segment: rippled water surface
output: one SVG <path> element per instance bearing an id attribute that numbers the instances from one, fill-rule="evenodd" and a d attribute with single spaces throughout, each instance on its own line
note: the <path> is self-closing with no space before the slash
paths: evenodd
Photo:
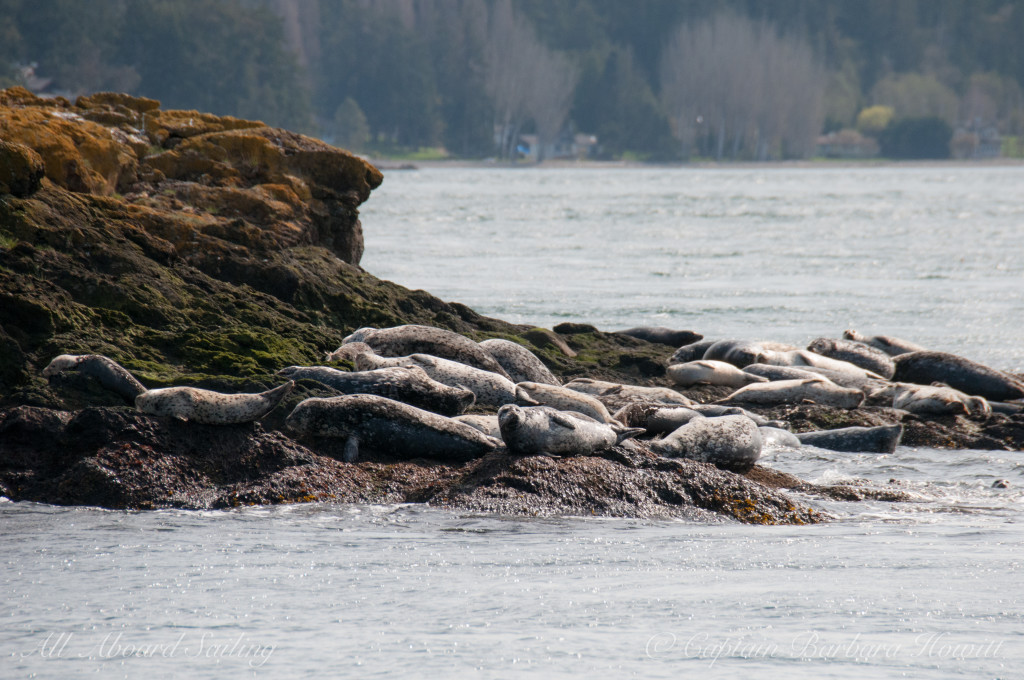
<path id="1" fill-rule="evenodd" d="M 220 512 L 121 512 L 0 502 L 0 622 L 0 678 L 33 677 L 341 677 L 472 677 L 719 678 L 1017 678 L 1024 677 L 1024 524 L 1024 453 L 899 448 L 894 455 L 842 454 L 812 449 L 768 451 L 765 463 L 818 483 L 895 480 L 914 500 L 904 503 L 803 500 L 838 517 L 831 523 L 807 528 L 583 518 L 511 519 L 444 512 L 416 506 L 295 506 Z M 687 327 L 707 334 L 802 342 L 848 328 L 893 334 L 1015 370 L 1024 370 L 1024 168 L 873 168 L 852 170 L 429 170 L 390 173 L 363 211 L 367 270 L 499 317 L 549 326 L 571 318 L 609 329 L 641 324 Z M 1009 489 L 991 488 L 996 478 L 1010 481 Z"/>

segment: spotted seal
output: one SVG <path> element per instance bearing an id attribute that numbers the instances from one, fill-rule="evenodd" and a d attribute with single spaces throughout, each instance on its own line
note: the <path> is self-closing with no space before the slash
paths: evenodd
<path id="1" fill-rule="evenodd" d="M 60 374 L 73 371 L 92 377 L 105 389 L 115 392 L 129 403 L 134 403 L 137 396 L 147 390 L 125 367 L 102 355 L 90 354 L 86 355 L 58 355 L 42 370 L 42 375 L 51 382 Z"/>
<path id="2" fill-rule="evenodd" d="M 808 343 L 807 350 L 826 357 L 848 362 L 880 376 L 885 379 L 891 379 L 895 370 L 895 365 L 892 358 L 883 351 L 864 343 L 845 339 L 838 339 L 819 337 Z"/>
<path id="3" fill-rule="evenodd" d="M 710 347 L 716 344 L 719 340 L 701 340 L 703 341 L 688 344 L 680 347 L 671 355 L 668 361 L 668 365 L 677 364 L 703 359 L 706 352 Z"/>
<path id="4" fill-rule="evenodd" d="M 497 415 L 476 414 L 455 416 L 453 419 L 476 429 L 482 433 L 500 440 L 501 434 Z"/>
<path id="5" fill-rule="evenodd" d="M 493 357 L 475 342 L 453 331 L 427 326 L 411 324 L 381 329 L 363 328 L 344 338 L 343 343 L 362 342 L 367 344 L 378 354 L 389 357 L 401 357 L 414 354 L 424 354 L 454 361 L 496 373 L 508 379 L 509 375 Z"/>
<path id="6" fill-rule="evenodd" d="M 973 396 L 944 385 L 918 385 L 910 383 L 892 383 L 870 394 L 874 398 L 884 397 L 892 399 L 892 407 L 917 414 L 928 415 L 954 415 L 959 414 L 984 416 L 991 415 L 993 409 L 984 397 Z"/>
<path id="7" fill-rule="evenodd" d="M 643 326 L 613 332 L 617 334 L 640 339 L 651 343 L 667 345 L 673 347 L 679 347 L 703 340 L 703 335 L 689 330 L 675 330 L 658 326 Z"/>
<path id="8" fill-rule="evenodd" d="M 1004 401 L 1024 398 L 1024 382 L 1003 372 L 950 353 L 931 351 L 921 351 L 902 354 L 894 358 L 896 369 L 893 381 L 928 385 L 936 382 L 944 384 L 970 395 L 980 396 L 997 401 Z"/>
<path id="9" fill-rule="evenodd" d="M 495 338 L 480 342 L 479 345 L 499 363 L 514 383 L 528 381 L 561 386 L 561 382 L 534 353 L 517 343 L 505 339 Z"/>
<path id="10" fill-rule="evenodd" d="M 860 342 L 874 347 L 893 357 L 912 352 L 926 351 L 926 348 L 911 342 L 890 336 L 865 336 L 851 329 L 846 331 L 842 334 L 844 339 Z"/>
<path id="11" fill-rule="evenodd" d="M 613 415 L 614 419 L 629 427 L 641 427 L 650 435 L 663 435 L 671 432 L 693 419 L 706 417 L 700 413 L 690 408 L 683 406 L 671 406 L 649 403 L 634 403 L 622 408 Z"/>
<path id="12" fill-rule="evenodd" d="M 768 382 L 768 378 L 748 373 L 726 362 L 713 360 L 699 360 L 680 364 L 669 365 L 665 373 L 672 382 L 683 387 L 690 387 L 694 385 L 701 384 L 735 387 L 739 387 L 758 382 Z"/>
<path id="13" fill-rule="evenodd" d="M 802 368 L 809 367 L 828 370 L 846 374 L 863 380 L 870 379 L 883 380 L 882 376 L 864 369 L 849 362 L 824 356 L 807 350 L 773 351 L 768 350 L 763 356 L 761 363 L 772 365 Z"/>
<path id="14" fill-rule="evenodd" d="M 750 471 L 762 453 L 763 443 L 761 432 L 754 422 L 745 416 L 731 415 L 722 417 L 693 419 L 665 437 L 650 444 L 652 451 L 666 457 L 681 457 L 713 464 L 722 469 L 740 473 Z"/>
<path id="15" fill-rule="evenodd" d="M 827 379 L 818 377 L 814 379 L 773 381 L 748 385 L 734 392 L 719 402 L 724 404 L 743 403 L 766 406 L 790 404 L 797 404 L 807 401 L 826 406 L 849 409 L 856 408 L 862 404 L 865 398 L 864 393 L 859 390 L 840 387 Z"/>
<path id="16" fill-rule="evenodd" d="M 739 369 L 751 364 L 760 363 L 770 363 L 765 358 L 772 353 L 793 351 L 798 349 L 787 344 L 765 341 L 731 340 L 721 340 L 708 347 L 702 359 L 728 362 Z"/>
<path id="17" fill-rule="evenodd" d="M 509 453 L 513 455 L 530 455 L 547 454 L 563 456 L 586 455 L 609 448 L 644 431 L 639 428 L 616 428 L 579 413 L 559 410 L 548 406 L 523 407 L 509 404 L 501 407 L 497 413 L 501 434 Z"/>
<path id="18" fill-rule="evenodd" d="M 522 382 L 515 385 L 516 403 L 521 406 L 530 406 L 543 405 L 564 411 L 575 411 L 591 417 L 601 422 L 610 423 L 613 419 L 604 404 L 595 397 L 574 390 L 567 387 L 561 387 L 531 382 Z"/>
<path id="19" fill-rule="evenodd" d="M 879 453 L 893 453 L 902 436 L 904 427 L 900 424 L 886 426 L 866 427 L 850 427 L 801 433 L 795 435 L 802 444 L 840 452 Z"/>
<path id="20" fill-rule="evenodd" d="M 408 458 L 424 456 L 461 462 L 480 457 L 499 447 L 500 442 L 461 422 L 383 397 L 359 394 L 327 398 L 311 398 L 300 402 L 286 419 L 286 427 L 300 435 L 341 438 L 345 440 L 345 458 L 349 463 L 357 459 L 361 448 Z"/>
<path id="21" fill-rule="evenodd" d="M 325 361 L 329 362 L 338 361 L 347 361 L 354 362 L 356 356 L 361 353 L 365 352 L 374 353 L 373 349 L 368 344 L 361 342 L 351 342 L 342 345 L 337 349 L 331 352 L 326 353 L 325 357 Z"/>
<path id="22" fill-rule="evenodd" d="M 357 369 L 361 371 L 387 367 L 419 367 L 432 379 L 446 385 L 468 389 L 474 394 L 477 406 L 497 408 L 502 405 L 515 402 L 516 396 L 515 384 L 501 375 L 451 360 L 424 354 L 415 354 L 405 357 L 381 357 L 374 354 L 364 353 L 357 356 L 355 363 Z"/>
<path id="23" fill-rule="evenodd" d="M 629 385 L 586 378 L 577 378 L 565 384 L 566 388 L 592 396 L 599 400 L 609 409 L 617 409 L 627 404 L 635 402 L 650 402 L 663 404 L 688 405 L 692 403 L 689 398 L 675 390 L 666 387 Z"/>
<path id="24" fill-rule="evenodd" d="M 433 380 L 420 366 L 404 367 L 400 366 L 350 372 L 323 366 L 308 367 L 292 366 L 279 370 L 277 374 L 295 381 L 306 379 L 314 380 L 345 394 L 372 394 L 396 400 L 446 416 L 454 416 L 463 413 L 475 403 L 475 395 L 471 390 L 461 387 L 455 387 Z"/>
<path id="25" fill-rule="evenodd" d="M 135 399 L 136 410 L 151 415 L 169 417 L 198 423 L 224 425 L 237 424 L 258 420 L 275 408 L 293 390 L 294 382 L 290 381 L 278 387 L 261 393 L 228 394 L 197 388 L 184 386 L 154 389 L 139 394 Z"/>

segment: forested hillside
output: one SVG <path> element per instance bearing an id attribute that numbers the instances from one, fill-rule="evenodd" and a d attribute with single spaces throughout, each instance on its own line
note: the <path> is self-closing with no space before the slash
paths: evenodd
<path id="1" fill-rule="evenodd" d="M 460 157 L 517 157 L 529 139 L 536 158 L 559 153 L 665 160 L 693 157 L 771 159 L 814 156 L 823 133 L 848 155 L 914 155 L 927 138 L 938 140 L 938 154 L 975 155 L 986 143 L 1005 154 L 1019 148 L 1014 139 L 1024 134 L 1024 0 L 472 0 L 0 0 L 0 86 L 23 83 L 36 90 L 67 96 L 113 89 L 159 99 L 168 108 L 193 108 L 255 119 L 308 132 L 351 149 L 394 154 L 432 147 Z"/>

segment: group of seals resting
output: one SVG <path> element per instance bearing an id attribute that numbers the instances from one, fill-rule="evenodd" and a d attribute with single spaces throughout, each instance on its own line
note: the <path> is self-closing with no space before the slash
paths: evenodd
<path id="1" fill-rule="evenodd" d="M 817 338 L 805 350 L 777 343 L 736 340 L 703 341 L 697 333 L 634 328 L 620 333 L 661 343 L 671 338 L 693 340 L 673 353 L 666 375 L 682 388 L 704 383 L 738 388 L 718 404 L 699 404 L 668 387 L 642 387 L 578 378 L 563 386 L 537 356 L 517 343 L 495 338 L 478 343 L 453 332 L 425 326 L 409 325 L 383 329 L 360 328 L 327 357 L 353 361 L 357 371 L 342 371 L 326 366 L 290 366 L 278 372 L 288 383 L 257 394 L 224 394 L 188 386 L 148 390 L 122 366 L 101 355 L 59 355 L 42 373 L 51 380 L 66 371 L 78 371 L 125 398 L 144 413 L 210 424 L 233 424 L 258 420 L 279 404 L 298 380 L 313 380 L 339 391 L 344 396 L 305 399 L 286 418 L 286 427 L 303 436 L 343 438 L 345 460 L 355 460 L 361 449 L 465 461 L 504 447 L 512 455 L 583 455 L 603 450 L 640 435 L 654 436 L 650 449 L 663 456 L 693 458 L 738 472 L 750 470 L 766 445 L 810 445 L 841 451 L 893 452 L 903 431 L 900 425 L 791 434 L 784 423 L 767 420 L 740 407 L 810 402 L 846 409 L 859 407 L 867 398 L 891 399 L 894 407 L 917 413 L 991 413 L 987 399 L 1024 399 L 1024 383 L 1014 377 L 954 355 L 922 350 L 911 343 L 883 336 L 865 339 L 849 330 L 843 340 Z M 496 415 L 460 415 L 473 405 L 498 411 Z"/>

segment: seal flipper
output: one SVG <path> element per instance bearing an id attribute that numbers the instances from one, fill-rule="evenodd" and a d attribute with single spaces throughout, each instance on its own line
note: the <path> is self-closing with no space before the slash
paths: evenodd
<path id="1" fill-rule="evenodd" d="M 266 402 L 265 410 L 261 409 L 262 413 L 257 417 L 263 417 L 279 405 L 291 392 L 296 384 L 293 380 L 289 380 L 288 382 L 276 388 L 267 391 L 261 394 Z"/>
<path id="2" fill-rule="evenodd" d="M 620 444 L 625 441 L 636 437 L 647 432 L 645 428 L 614 428 L 616 435 L 616 444 Z"/>
<path id="3" fill-rule="evenodd" d="M 515 391 L 516 404 L 527 406 L 538 406 L 541 404 L 535 400 L 523 389 L 517 385 Z"/>
<path id="4" fill-rule="evenodd" d="M 577 425 L 571 417 L 558 413 L 553 413 L 549 416 L 551 422 L 569 430 L 577 430 Z"/>
<path id="5" fill-rule="evenodd" d="M 354 436 L 350 436 L 345 443 L 343 458 L 346 463 L 353 463 L 358 459 L 359 451 L 359 445 L 358 438 Z"/>

